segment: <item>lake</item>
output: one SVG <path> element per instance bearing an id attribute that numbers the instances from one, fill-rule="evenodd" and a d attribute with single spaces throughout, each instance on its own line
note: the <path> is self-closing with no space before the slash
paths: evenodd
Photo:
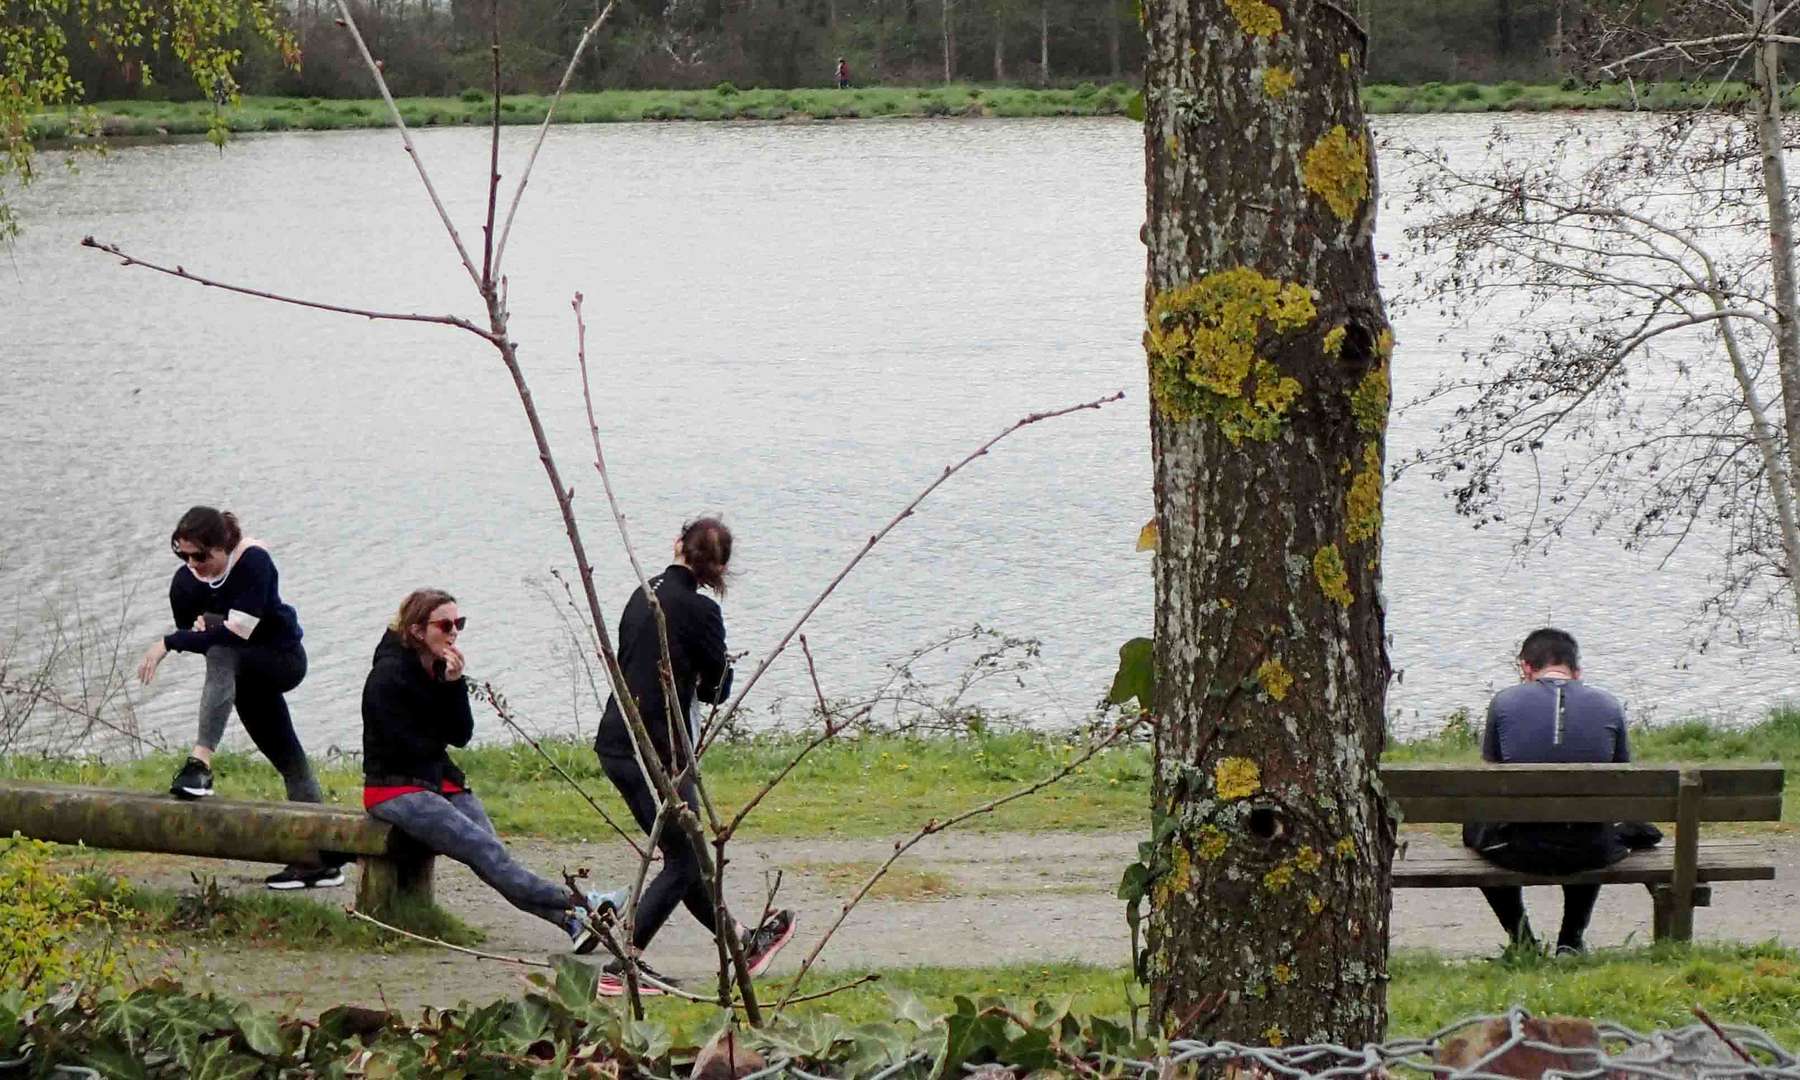
<path id="1" fill-rule="evenodd" d="M 977 624 L 1042 642 L 1031 669 L 978 683 L 969 699 L 1056 726 L 1084 718 L 1107 687 L 1119 643 L 1151 626 L 1151 558 L 1133 547 L 1151 506 L 1144 362 L 1141 128 L 1127 120 L 1061 120 L 569 126 L 552 129 L 506 253 L 514 333 L 582 518 L 610 620 L 634 584 L 592 467 L 581 403 L 570 296 L 585 293 L 589 352 L 609 465 L 642 553 L 658 568 L 683 517 L 721 511 L 737 533 L 736 577 L 724 605 L 733 649 L 760 656 L 864 539 L 950 463 L 1027 413 L 1126 391 L 1124 403 L 1023 429 L 944 487 L 881 545 L 818 614 L 808 631 L 826 694 L 864 694 L 910 651 Z M 358 131 L 238 138 L 223 153 L 194 142 L 120 147 L 71 175 L 52 166 L 19 200 L 25 231 L 7 259 L 0 313 L 0 498 L 8 524 L 0 555 L 0 621 L 28 657 L 51 616 L 119 628 L 129 665 L 167 624 L 168 531 L 191 503 L 229 507 L 272 549 L 305 629 L 312 673 L 290 699 L 309 750 L 359 745 L 358 692 L 376 641 L 404 592 L 427 583 L 454 591 L 470 621 L 463 642 L 472 673 L 505 689 L 518 711 L 542 730 L 592 729 L 597 714 L 549 570 L 569 567 L 568 548 L 509 378 L 486 343 L 448 328 L 372 322 L 230 295 L 135 269 L 78 246 L 84 234 L 209 277 L 327 301 L 397 311 L 478 313 L 474 295 L 394 133 Z M 1666 567 L 1586 533 L 1520 563 L 1502 534 L 1471 530 L 1427 477 L 1409 474 L 1388 490 L 1385 567 L 1396 729 L 1427 732 L 1513 678 L 1508 660 L 1526 629 L 1554 621 L 1582 639 L 1590 679 L 1621 694 L 1637 718 L 1752 720 L 1787 693 L 1793 655 L 1785 641 L 1689 648 L 1713 563 L 1703 534 Z M 415 137 L 466 240 L 479 248 L 487 135 L 442 128 Z M 1480 339 L 1429 312 L 1408 312 L 1397 322 L 1396 400 L 1417 395 Z M 200 664 L 173 656 L 154 687 L 131 692 L 142 723 L 186 741 Z M 1485 117 L 1383 117 L 1377 130 L 1474 153 L 1495 121 Z M 813 694 L 797 649 L 765 681 L 757 699 L 797 718 Z M 1390 428 L 1392 459 L 1430 440 L 1436 416 L 1415 410 Z M 1377 234 L 1386 278 L 1405 257 L 1400 218 L 1389 210 Z M 919 666 L 920 679 L 945 684 L 975 654 L 968 648 Z M 531 131 L 505 129 L 502 171 L 520 167 Z M 482 714 L 480 738 L 505 734 Z"/>

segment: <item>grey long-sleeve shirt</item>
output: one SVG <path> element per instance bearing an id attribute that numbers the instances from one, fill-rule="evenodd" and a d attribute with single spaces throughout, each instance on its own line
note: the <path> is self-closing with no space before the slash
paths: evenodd
<path id="1" fill-rule="evenodd" d="M 1490 703 L 1482 743 L 1483 759 L 1498 763 L 1588 763 L 1627 762 L 1631 760 L 1623 706 L 1612 694 L 1577 680 L 1548 677 L 1518 684 L 1495 694 Z"/>

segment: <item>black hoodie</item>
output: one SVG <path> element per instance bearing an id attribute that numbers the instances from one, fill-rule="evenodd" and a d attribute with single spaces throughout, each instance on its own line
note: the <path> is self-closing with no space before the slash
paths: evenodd
<path id="1" fill-rule="evenodd" d="M 470 741 L 474 725 L 464 679 L 447 681 L 424 669 L 415 651 L 407 647 L 397 633 L 389 629 L 378 644 L 362 696 L 364 770 L 365 784 L 418 784 L 437 791 L 446 779 L 466 789 L 465 777 L 445 752 L 448 745 L 465 746 Z"/>
<path id="2" fill-rule="evenodd" d="M 717 704 L 728 699 L 731 683 L 724 623 L 718 603 L 699 593 L 694 573 L 682 565 L 670 565 L 662 574 L 650 579 L 666 619 L 679 714 L 690 726 L 692 699 Z M 661 638 L 652 612 L 641 588 L 634 590 L 620 618 L 618 660 L 641 716 L 665 766 L 686 758 L 678 735 L 672 744 L 660 672 Z M 602 756 L 629 757 L 634 753 L 633 742 L 616 699 L 609 699 L 596 737 L 595 750 Z"/>

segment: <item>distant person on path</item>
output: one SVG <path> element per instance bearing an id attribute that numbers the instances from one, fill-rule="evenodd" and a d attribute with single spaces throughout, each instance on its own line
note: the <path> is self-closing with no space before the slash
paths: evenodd
<path id="1" fill-rule="evenodd" d="M 845 57 L 838 57 L 835 72 L 836 84 L 839 89 L 848 89 L 850 85 L 850 70 Z"/>
<path id="2" fill-rule="evenodd" d="M 171 536 L 171 549 L 183 565 L 174 572 L 168 594 L 176 628 L 146 650 L 137 674 L 147 686 L 170 651 L 197 653 L 205 656 L 206 672 L 199 710 L 198 731 L 190 755 L 172 781 L 170 792 L 180 799 L 199 799 L 215 793 L 211 762 L 234 706 L 254 744 L 282 774 L 288 800 L 321 803 L 322 794 L 295 731 L 285 697 L 303 680 L 308 666 L 295 609 L 280 598 L 277 566 L 261 541 L 245 537 L 234 514 L 198 505 L 182 516 Z M 342 885 L 341 866 L 298 862 L 264 880 L 271 889 L 296 889 Z"/>
<path id="3" fill-rule="evenodd" d="M 723 618 L 718 603 L 698 592 L 702 586 L 722 596 L 732 548 L 732 532 L 718 518 L 704 517 L 684 525 L 673 546 L 673 562 L 650 582 L 665 617 L 678 720 L 687 734 L 672 729 L 661 677 L 662 643 L 655 617 L 642 588 L 634 590 L 620 617 L 618 656 L 623 675 L 661 764 L 673 778 L 686 766 L 694 740 L 694 700 L 719 704 L 728 698 L 731 680 Z M 635 913 L 634 945 L 641 953 L 680 904 L 716 937 L 715 909 L 687 835 L 667 821 L 657 839 L 664 865 L 642 894 Z M 641 827 L 649 834 L 657 817 L 658 798 L 638 758 L 634 741 L 615 696 L 607 704 L 594 744 L 602 767 Z M 765 913 L 756 927 L 731 926 L 742 942 L 751 976 L 760 975 L 796 930 L 793 912 L 784 909 Z M 600 993 L 615 996 L 623 991 L 621 973 L 613 965 L 602 978 Z M 680 781 L 679 794 L 696 813 L 700 810 L 692 775 Z M 643 965 L 654 979 L 670 981 Z"/>
<path id="4" fill-rule="evenodd" d="M 1532 631 L 1521 645 L 1517 661 L 1521 682 L 1492 697 L 1482 738 L 1482 758 L 1493 763 L 1622 763 L 1631 761 L 1623 706 L 1611 694 L 1582 682 L 1577 642 L 1569 633 L 1549 627 Z M 1464 825 L 1464 843 L 1495 864 L 1519 871 L 1560 875 L 1601 868 L 1621 860 L 1628 852 L 1613 823 L 1504 823 Z M 1556 947 L 1558 956 L 1585 952 L 1584 935 L 1597 901 L 1600 885 L 1563 885 L 1564 912 Z M 1482 892 L 1512 941 L 1535 947 L 1520 887 L 1483 887 Z"/>
<path id="5" fill-rule="evenodd" d="M 589 916 L 615 910 L 614 895 L 595 892 L 580 896 L 523 868 L 508 853 L 462 771 L 448 758 L 447 745 L 466 746 L 473 734 L 473 722 L 464 673 L 464 657 L 456 641 L 467 622 L 450 593 L 423 588 L 408 595 L 377 646 L 362 697 L 365 808 L 372 817 L 391 824 L 432 851 L 462 862 L 517 908 L 551 923 L 569 935 L 575 953 L 591 953 L 601 942 Z"/>

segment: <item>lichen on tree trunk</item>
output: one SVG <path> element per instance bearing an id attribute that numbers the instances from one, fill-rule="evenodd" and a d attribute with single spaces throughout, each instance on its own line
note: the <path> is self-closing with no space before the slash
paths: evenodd
<path id="1" fill-rule="evenodd" d="M 1145 0 L 1148 290 L 1146 298 L 1158 552 L 1156 563 L 1157 740 L 1153 797 L 1159 840 L 1144 958 L 1154 1014 L 1166 1033 L 1270 1043 L 1329 1039 L 1354 1044 L 1383 1034 L 1392 824 L 1377 778 L 1388 669 L 1379 586 L 1383 464 L 1392 341 L 1378 292 L 1373 250 L 1374 180 L 1372 148 L 1357 93 L 1367 39 L 1341 6 L 1316 0 Z"/>

